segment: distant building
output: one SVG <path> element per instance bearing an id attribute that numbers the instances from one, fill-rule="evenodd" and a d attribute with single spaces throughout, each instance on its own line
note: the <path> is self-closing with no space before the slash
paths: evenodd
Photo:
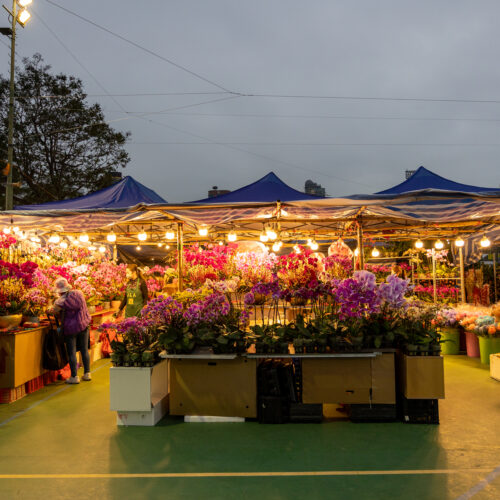
<path id="1" fill-rule="evenodd" d="M 417 170 L 406 170 L 405 173 L 405 178 L 406 180 L 410 178 L 416 171 Z"/>
<path id="2" fill-rule="evenodd" d="M 230 192 L 230 190 L 218 189 L 218 186 L 213 186 L 211 190 L 208 191 L 208 197 L 211 198 L 224 194 L 226 194 Z"/>
<path id="3" fill-rule="evenodd" d="M 321 185 L 316 183 L 311 180 L 307 180 L 305 183 L 305 193 L 308 194 L 323 197 L 327 196 L 326 195 L 326 190 Z"/>

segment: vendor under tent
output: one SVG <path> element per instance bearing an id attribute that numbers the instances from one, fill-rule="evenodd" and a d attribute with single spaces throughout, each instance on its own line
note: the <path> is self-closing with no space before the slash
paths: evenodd
<path id="1" fill-rule="evenodd" d="M 32 211 L 49 210 L 70 210 L 93 209 L 121 209 L 135 206 L 140 203 L 166 203 L 166 201 L 154 191 L 140 183 L 130 176 L 127 176 L 118 182 L 108 187 L 81 197 L 35 205 L 20 205 L 15 207 L 16 210 L 28 210 Z"/>
<path id="2" fill-rule="evenodd" d="M 317 199 L 321 197 L 308 194 L 295 190 L 283 182 L 274 172 L 271 172 L 255 182 L 231 192 L 217 196 L 200 200 L 192 203 L 202 203 L 206 204 L 217 203 L 260 202 L 290 201 L 301 200 Z"/>

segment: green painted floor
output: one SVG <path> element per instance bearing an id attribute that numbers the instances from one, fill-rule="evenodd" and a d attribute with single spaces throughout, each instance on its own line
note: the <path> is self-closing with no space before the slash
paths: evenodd
<path id="1" fill-rule="evenodd" d="M 311 424 L 261 425 L 257 423 L 233 424 L 186 424 L 176 418 L 165 419 L 155 428 L 117 428 L 115 413 L 109 412 L 109 360 L 102 360 L 93 367 L 94 381 L 76 386 L 56 385 L 49 386 L 10 405 L 0 405 L 0 499 L 20 498 L 25 499 L 106 499 L 280 499 L 445 499 L 466 498 L 499 500 L 500 494 L 500 384 L 489 377 L 489 372 L 476 361 L 458 355 L 445 358 L 446 399 L 440 403 L 440 426 L 401 424 L 355 424 L 345 421 Z M 184 473 L 256 473 L 292 473 L 288 476 L 170 477 L 129 477 L 133 474 Z M 320 471 L 333 471 L 327 475 L 313 476 L 303 474 Z M 350 471 L 378 471 L 370 475 L 356 474 Z M 68 479 L 53 478 L 54 474 L 69 474 Z M 82 474 L 102 474 L 106 476 L 82 478 Z M 486 478 L 490 482 L 485 486 L 481 482 Z M 33 474 L 41 475 L 36 478 L 24 476 Z M 406 471 L 403 475 L 392 471 Z"/>

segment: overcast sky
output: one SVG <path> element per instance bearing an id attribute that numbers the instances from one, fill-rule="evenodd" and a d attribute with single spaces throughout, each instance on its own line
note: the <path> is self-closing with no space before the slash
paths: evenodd
<path id="1" fill-rule="evenodd" d="M 164 58 L 156 57 L 54 6 L 47 0 L 32 0 L 33 18 L 18 37 L 18 55 L 27 57 L 39 51 L 54 71 L 76 75 L 83 80 L 90 101 L 101 102 L 106 116 L 115 128 L 133 133 L 127 147 L 131 160 L 124 172 L 150 187 L 172 203 L 204 198 L 213 184 L 232 191 L 273 171 L 293 188 L 303 190 L 306 178 L 322 184 L 330 196 L 377 192 L 404 180 L 404 171 L 423 165 L 437 173 L 461 182 L 490 187 L 499 187 L 500 119 L 500 2 L 493 0 L 392 1 L 386 0 L 241 1 L 233 0 L 53 0 L 58 4 L 138 44 Z M 8 75 L 9 51 L 5 36 L 0 47 L 1 71 Z M 8 25 L 6 12 L 0 25 Z M 157 95 L 182 92 L 187 95 Z"/>

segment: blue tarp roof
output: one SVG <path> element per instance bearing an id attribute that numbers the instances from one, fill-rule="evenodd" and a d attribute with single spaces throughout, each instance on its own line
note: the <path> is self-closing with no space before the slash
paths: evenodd
<path id="1" fill-rule="evenodd" d="M 500 188 L 487 188 L 468 185 L 455 182 L 440 176 L 434 173 L 422 166 L 420 166 L 416 172 L 409 178 L 403 182 L 389 189 L 376 193 L 377 194 L 398 194 L 427 189 L 435 189 L 451 191 L 458 191 L 470 193 L 476 193 L 494 191 L 498 191 Z"/>
<path id="2" fill-rule="evenodd" d="M 195 201 L 194 203 L 220 203 L 251 202 L 293 201 L 317 199 L 321 197 L 311 195 L 295 190 L 286 184 L 272 172 L 253 183 L 231 192 L 214 197 Z"/>
<path id="3" fill-rule="evenodd" d="M 16 210 L 73 210 L 86 209 L 115 208 L 125 208 L 134 206 L 140 203 L 152 204 L 155 203 L 168 203 L 155 192 L 137 181 L 130 176 L 126 176 L 120 181 L 108 187 L 98 191 L 81 197 L 65 200 L 36 205 L 20 205 L 15 207 Z"/>

